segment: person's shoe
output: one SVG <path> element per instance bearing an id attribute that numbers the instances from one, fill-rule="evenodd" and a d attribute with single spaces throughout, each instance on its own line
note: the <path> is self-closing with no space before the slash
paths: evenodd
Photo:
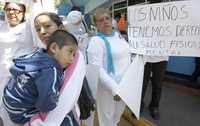
<path id="1" fill-rule="evenodd" d="M 160 118 L 159 109 L 157 108 L 153 108 L 149 107 L 150 114 L 153 119 L 155 120 L 159 120 Z"/>

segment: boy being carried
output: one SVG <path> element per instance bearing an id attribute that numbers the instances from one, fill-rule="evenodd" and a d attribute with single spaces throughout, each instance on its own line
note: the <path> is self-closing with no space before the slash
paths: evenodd
<path id="1" fill-rule="evenodd" d="M 56 30 L 50 37 L 47 44 L 47 50 L 39 48 L 34 52 L 30 54 L 20 57 L 14 60 L 14 64 L 10 70 L 12 77 L 4 89 L 3 103 L 7 112 L 8 112 L 10 118 L 14 123 L 19 124 L 24 124 L 29 121 L 36 113 L 41 112 L 49 112 L 54 109 L 57 105 L 58 101 L 60 88 L 62 87 L 63 81 L 63 72 L 72 62 L 77 49 L 77 41 L 75 37 L 69 33 L 63 30 Z M 71 124 L 77 126 L 78 124 L 73 116 L 72 112 L 70 112 L 63 121 L 61 125 L 64 126 L 71 126 Z"/>

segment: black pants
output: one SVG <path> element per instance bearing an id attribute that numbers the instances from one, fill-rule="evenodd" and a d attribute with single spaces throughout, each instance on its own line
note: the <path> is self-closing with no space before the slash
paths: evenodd
<path id="1" fill-rule="evenodd" d="M 143 107 L 144 103 L 144 98 L 147 87 L 150 81 L 151 78 L 152 90 L 152 96 L 151 101 L 149 107 L 154 108 L 158 108 L 159 106 L 162 90 L 162 81 L 164 77 L 165 72 L 167 65 L 167 61 L 160 61 L 162 62 L 152 63 L 146 63 L 144 73 L 143 85 L 142 94 L 141 107 Z"/>

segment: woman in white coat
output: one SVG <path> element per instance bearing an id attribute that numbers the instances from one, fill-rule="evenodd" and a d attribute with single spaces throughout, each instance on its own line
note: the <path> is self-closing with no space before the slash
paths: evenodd
<path id="1" fill-rule="evenodd" d="M 98 31 L 96 36 L 92 37 L 89 43 L 88 50 L 87 48 L 88 63 L 91 64 L 96 65 L 100 67 L 100 81 L 98 85 L 96 98 L 97 106 L 98 118 L 100 126 L 117 126 L 117 124 L 120 120 L 121 114 L 123 113 L 125 106 L 125 104 L 116 93 L 116 90 L 120 81 L 127 69 L 131 61 L 131 55 L 128 43 L 126 41 L 119 33 L 112 28 L 112 19 L 110 15 L 109 10 L 105 8 L 98 8 L 95 12 L 93 19 Z"/>
<path id="2" fill-rule="evenodd" d="M 5 85 L 10 77 L 9 69 L 12 64 L 12 59 L 28 53 L 32 51 L 33 49 L 33 39 L 30 27 L 30 24 L 25 21 L 25 16 L 26 8 L 24 3 L 21 3 L 22 1 L 19 3 L 10 2 L 6 2 L 4 7 L 5 15 L 6 18 L 4 22 L 0 24 L 1 29 L 0 30 L 0 79 L 1 80 L 0 87 L 0 98 L 2 98 L 3 90 Z M 3 109 L 1 105 L 0 112 L 0 116 L 2 117 L 5 126 L 12 126 L 12 123 L 7 120 L 7 114 L 6 116 Z"/>

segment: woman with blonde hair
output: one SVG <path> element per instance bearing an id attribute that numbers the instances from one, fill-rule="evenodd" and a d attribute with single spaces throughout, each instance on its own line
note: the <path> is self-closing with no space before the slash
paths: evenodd
<path id="1" fill-rule="evenodd" d="M 98 32 L 95 36 L 91 38 L 87 51 L 88 61 L 89 65 L 90 64 L 96 65 L 100 67 L 100 72 L 99 79 L 100 81 L 97 87 L 96 98 L 98 117 L 99 122 L 100 126 L 117 126 L 117 124 L 120 120 L 121 115 L 123 112 L 126 105 L 116 93 L 116 90 L 121 79 L 128 67 L 131 62 L 131 55 L 128 43 L 126 41 L 120 33 L 116 31 L 112 28 L 112 18 L 111 18 L 109 10 L 106 8 L 97 8 L 94 14 L 93 20 Z"/>

